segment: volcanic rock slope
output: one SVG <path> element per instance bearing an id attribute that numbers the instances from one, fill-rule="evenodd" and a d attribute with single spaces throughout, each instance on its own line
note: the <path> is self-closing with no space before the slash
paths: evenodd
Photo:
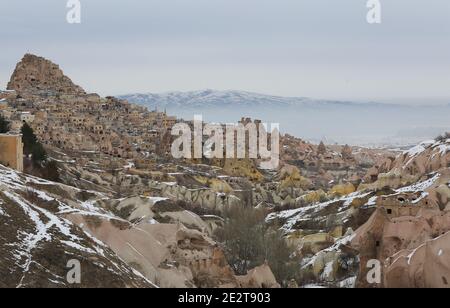
<path id="1" fill-rule="evenodd" d="M 81 283 L 73 287 L 244 287 L 278 286 L 270 268 L 266 264 L 241 277 L 235 275 L 228 264 L 221 248 L 211 239 L 212 227 L 197 215 L 178 206 L 177 201 L 159 197 L 157 192 L 150 194 L 155 197 L 144 197 L 141 192 L 130 191 L 119 199 L 115 199 L 118 192 L 108 188 L 109 183 L 102 180 L 96 184 L 88 181 L 80 185 L 80 176 L 64 171 L 67 166 L 76 162 L 57 161 L 62 165 L 59 169 L 64 182 L 72 186 L 44 181 L 0 166 L 0 272 L 2 276 L 0 287 L 69 287 L 67 277 L 69 261 L 78 260 L 81 264 Z M 66 97 L 85 97 L 85 92 L 64 75 L 57 65 L 43 58 L 26 54 L 18 65 L 7 88 L 15 91 L 14 97 L 25 97 L 35 103 L 44 95 L 43 107 L 49 94 L 64 103 Z M 83 190 L 73 186 L 98 190 L 94 191 Z M 133 178 L 127 174 L 126 179 Z"/>
<path id="2" fill-rule="evenodd" d="M 207 234 L 198 230 L 204 223 L 198 216 L 190 212 L 170 211 L 177 205 L 164 198 L 138 196 L 120 199 L 113 199 L 101 193 L 83 190 L 18 173 L 11 169 L 0 166 L 0 273 L 2 277 L 0 287 L 147 287 L 256 287 L 267 286 L 278 287 L 275 277 L 265 264 L 244 276 L 236 276 L 227 263 L 223 252 Z M 81 262 L 81 283 L 72 285 L 67 278 L 70 270 L 69 261 Z M 159 223 L 171 215 L 177 215 L 180 221 L 186 220 L 191 224 L 199 224 L 191 229 L 180 223 Z"/>
<path id="3" fill-rule="evenodd" d="M 81 191 L 71 187 L 67 187 L 20 174 L 10 169 L 0 166 L 0 270 L 1 276 L 0 287 L 70 287 L 67 278 L 70 268 L 70 260 L 78 260 L 81 264 L 81 283 L 78 287 L 152 287 L 156 286 L 124 262 L 108 247 L 65 218 L 65 212 L 79 211 L 75 208 L 83 208 L 82 204 L 76 197 Z"/>
<path id="4" fill-rule="evenodd" d="M 85 92 L 82 88 L 74 84 L 62 71 L 59 66 L 46 59 L 30 54 L 26 54 L 16 67 L 10 81 L 7 86 L 7 90 L 15 90 L 20 91 L 29 89 L 47 91 L 52 91 L 61 94 L 84 94 Z"/>
<path id="5" fill-rule="evenodd" d="M 393 158 L 387 158 L 384 162 L 370 170 L 365 182 L 360 185 L 357 192 L 322 203 L 318 203 L 297 209 L 270 214 L 267 218 L 267 223 L 281 228 L 301 258 L 301 278 L 304 286 L 349 287 L 439 287 L 448 288 L 450 279 L 450 248 L 448 242 L 450 231 L 450 139 L 442 138 L 438 140 L 427 141 Z M 367 277 L 371 260 L 378 260 L 382 266 L 380 283 L 370 283 Z"/>
<path id="6" fill-rule="evenodd" d="M 87 186 L 77 183 L 77 177 L 69 172 L 63 173 L 69 186 L 31 177 L 0 166 L 0 273 L 2 277 L 0 287 L 155 287 L 245 287 L 278 286 L 270 269 L 263 265 L 244 277 L 235 276 L 226 261 L 222 250 L 210 237 L 211 231 L 200 216 L 177 206 L 180 194 L 174 194 L 173 182 L 151 195 L 176 198 L 144 197 L 137 191 L 127 198 L 115 199 L 113 192 L 87 181 Z M 356 191 L 349 195 L 324 195 L 331 200 L 315 203 L 314 193 L 303 195 L 303 188 L 307 189 L 310 183 L 295 172 L 283 180 L 285 184 L 302 186 L 298 198 L 285 203 L 299 208 L 273 213 L 265 219 L 269 226 L 283 229 L 287 241 L 296 248 L 295 256 L 300 259 L 298 279 L 302 286 L 355 287 L 431 286 L 448 287 L 450 275 L 448 236 L 450 228 L 449 206 L 450 194 L 450 140 L 446 137 L 423 143 L 395 157 L 386 156 L 370 169 Z M 17 68 L 8 87 L 21 91 L 50 91 L 75 94 L 83 92 L 54 65 L 42 58 L 26 55 Z M 368 260 L 378 260 L 383 265 L 382 280 L 379 284 L 371 284 L 366 280 Z M 81 262 L 81 285 L 70 285 L 66 277 L 69 270 L 66 266 L 71 259 Z M 285 153 L 290 160 L 299 160 L 297 147 L 290 153 Z M 83 190 L 74 186 L 90 189 L 95 186 L 97 191 Z M 281 200 L 273 199 L 274 204 L 282 204 Z M 215 200 L 217 193 L 208 191 Z M 353 185 L 360 182 L 358 175 Z"/>

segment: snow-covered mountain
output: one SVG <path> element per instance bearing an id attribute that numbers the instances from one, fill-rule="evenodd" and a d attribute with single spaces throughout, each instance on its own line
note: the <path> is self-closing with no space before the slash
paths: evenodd
<path id="1" fill-rule="evenodd" d="M 192 119 L 194 115 L 202 115 L 204 120 L 210 122 L 227 123 L 234 122 L 244 117 L 249 117 L 267 122 L 278 123 L 283 132 L 298 136 L 315 143 L 325 140 L 329 143 L 344 143 L 368 146 L 408 146 L 426 139 L 430 139 L 450 129 L 448 120 L 449 106 L 430 106 L 425 102 L 421 105 L 409 105 L 389 104 L 374 102 L 355 102 L 317 99 L 302 97 L 284 97 L 241 91 L 226 91 L 204 90 L 202 91 L 135 94 L 123 95 L 119 97 L 153 110 L 156 108 L 161 111 L 166 109 L 169 114 L 188 120 Z"/>
<path id="2" fill-rule="evenodd" d="M 150 107 L 167 108 L 189 108 L 222 107 L 292 107 L 299 106 L 306 107 L 338 105 L 353 106 L 357 106 L 361 104 L 352 102 L 317 100 L 304 97 L 287 97 L 268 95 L 242 91 L 236 91 L 232 90 L 226 91 L 209 90 L 182 92 L 170 92 L 158 94 L 151 93 L 122 95 L 118 97 L 132 102 Z M 371 103 L 377 106 L 378 103 Z"/>

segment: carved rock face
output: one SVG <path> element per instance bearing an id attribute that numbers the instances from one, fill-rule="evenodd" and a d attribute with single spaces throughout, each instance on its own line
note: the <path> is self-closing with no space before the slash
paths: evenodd
<path id="1" fill-rule="evenodd" d="M 59 66 L 44 58 L 29 54 L 26 54 L 23 58 L 17 65 L 15 70 L 7 87 L 8 90 L 16 90 L 17 92 L 30 91 L 30 92 L 39 91 L 52 92 L 56 94 L 85 94 L 85 91 L 80 87 L 74 84 L 62 71 Z"/>
<path id="2" fill-rule="evenodd" d="M 393 262 L 385 266 L 384 283 L 385 287 L 397 287 L 416 288 L 420 287 L 433 288 L 450 288 L 450 260 L 449 256 L 450 246 L 450 233 L 447 233 L 435 239 L 427 241 L 416 249 L 402 250 L 392 258 Z M 397 274 L 402 272 L 402 276 Z"/>
<path id="3" fill-rule="evenodd" d="M 383 281 L 381 286 L 389 288 L 394 287 L 410 288 L 425 287 L 449 287 L 448 283 L 450 278 L 450 265 L 448 261 L 450 228 L 450 213 L 437 210 L 423 210 L 416 216 L 404 216 L 390 219 L 383 208 L 379 208 L 373 215 L 366 224 L 356 231 L 356 235 L 352 242 L 352 246 L 360 252 L 361 269 L 359 287 L 374 287 L 374 285 L 367 284 L 366 277 L 368 269 L 366 265 L 369 260 L 377 259 L 384 265 L 383 272 Z"/>

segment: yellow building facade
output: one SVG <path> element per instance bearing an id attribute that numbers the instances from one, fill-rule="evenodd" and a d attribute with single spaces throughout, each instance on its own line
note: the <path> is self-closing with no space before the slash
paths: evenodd
<path id="1" fill-rule="evenodd" d="M 22 135 L 0 134 L 0 164 L 1 164 L 7 167 L 12 168 L 20 172 L 23 172 L 23 150 Z"/>

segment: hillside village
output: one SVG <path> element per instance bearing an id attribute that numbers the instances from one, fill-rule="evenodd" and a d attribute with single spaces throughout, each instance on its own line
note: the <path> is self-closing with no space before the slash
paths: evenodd
<path id="1" fill-rule="evenodd" d="M 262 170 L 254 159 L 174 160 L 170 154 L 173 124 L 185 121 L 161 111 L 148 109 L 124 100 L 87 93 L 68 78 L 57 65 L 41 57 L 28 54 L 18 63 L 5 92 L 0 92 L 0 114 L 9 124 L 9 131 L 0 136 L 0 222 L 15 225 L 15 230 L 0 229 L 0 273 L 11 273 L 11 278 L 0 286 L 68 286 L 63 277 L 64 263 L 70 254 L 77 254 L 90 270 L 117 282 L 118 287 L 450 287 L 449 238 L 450 228 L 450 135 L 421 144 L 404 153 L 342 145 L 315 145 L 293 136 L 283 135 L 281 139 L 281 164 L 278 170 Z M 30 169 L 21 134 L 24 124 L 29 125 L 57 167 L 58 182 L 42 179 Z M 237 234 L 244 234 L 252 227 L 264 226 L 266 248 L 281 247 L 279 255 L 270 250 L 265 252 L 266 259 L 258 257 L 246 260 L 230 246 Z M 383 263 L 383 281 L 377 284 L 367 283 L 367 262 L 373 258 Z M 105 282 L 92 277 L 83 286 L 98 286 Z M 233 226 L 233 219 L 247 225 L 241 230 Z M 53 276 L 43 271 L 39 265 L 52 269 Z M 37 219 L 27 216 L 31 211 L 40 213 Z M 47 226 L 45 235 L 36 231 L 43 225 Z M 242 213 L 250 214 L 256 221 L 242 217 Z M 50 259 L 55 249 L 60 259 Z M 241 263 L 252 264 L 241 269 Z M 244 117 L 241 122 L 253 121 Z"/>
<path id="2" fill-rule="evenodd" d="M 58 67 L 47 60 L 27 54 L 18 65 L 8 87 L 9 91 L 3 93 L 3 99 L 9 103 L 3 103 L 1 107 L 2 114 L 11 121 L 13 131 L 18 131 L 24 122 L 30 123 L 44 144 L 67 150 L 82 152 L 99 152 L 121 158 L 138 158 L 140 153 L 155 151 L 159 146 L 160 137 L 176 122 L 176 118 L 168 116 L 164 113 L 155 111 L 151 112 L 142 107 L 110 97 L 102 98 L 95 94 L 87 94 L 62 74 Z M 39 85 L 40 80 L 44 80 L 43 85 Z M 46 88 L 46 84 L 55 84 Z M 31 92 L 27 86 L 31 87 Z"/>

